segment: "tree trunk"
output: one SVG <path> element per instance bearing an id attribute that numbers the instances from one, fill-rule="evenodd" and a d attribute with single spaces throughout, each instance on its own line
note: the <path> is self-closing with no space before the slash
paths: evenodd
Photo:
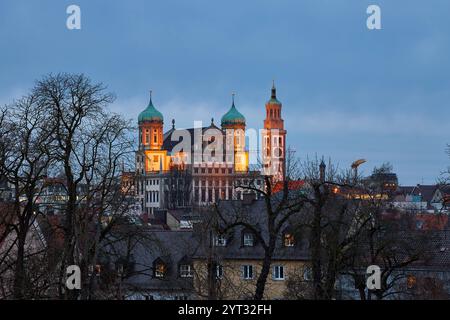
<path id="1" fill-rule="evenodd" d="M 265 254 L 262 266 L 261 272 L 258 277 L 254 298 L 254 300 L 261 300 L 264 298 L 264 294 L 265 288 L 270 271 L 270 267 L 272 262 L 273 253 L 275 248 L 276 235 L 275 237 L 271 236 L 269 247 L 265 250 Z"/>

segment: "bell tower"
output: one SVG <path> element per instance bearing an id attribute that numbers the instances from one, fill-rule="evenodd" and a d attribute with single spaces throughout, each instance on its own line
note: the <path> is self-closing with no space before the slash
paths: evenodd
<path id="1" fill-rule="evenodd" d="M 262 145 L 263 153 L 262 157 L 263 161 L 263 174 L 271 176 L 276 180 L 281 181 L 285 179 L 286 171 L 286 134 L 287 132 L 284 128 L 284 121 L 281 116 L 282 104 L 276 97 L 276 88 L 274 83 L 273 83 L 270 100 L 266 104 L 266 117 L 264 121 L 264 129 L 262 135 Z"/>

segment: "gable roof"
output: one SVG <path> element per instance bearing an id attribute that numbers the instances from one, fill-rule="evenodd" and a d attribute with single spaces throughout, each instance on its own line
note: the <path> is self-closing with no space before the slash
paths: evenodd
<path id="1" fill-rule="evenodd" d="M 218 205 L 221 212 L 225 219 L 231 222 L 237 218 L 249 224 L 258 230 L 266 242 L 269 238 L 269 233 L 267 223 L 266 205 L 264 200 L 255 200 L 248 205 L 244 205 L 240 202 L 236 200 L 229 200 L 225 201 L 221 201 Z M 264 250 L 260 243 L 256 241 L 254 247 L 247 247 L 242 245 L 242 233 L 249 230 L 243 226 L 238 226 L 227 232 L 227 243 L 225 247 L 215 247 L 215 254 L 226 260 L 262 260 L 264 257 Z M 296 234 L 295 239 L 296 245 L 292 247 L 287 247 L 283 246 L 282 231 L 277 238 L 276 248 L 274 253 L 273 260 L 309 260 L 308 244 L 307 237 L 301 234 Z M 204 248 L 212 241 L 209 235 L 205 235 L 202 240 L 204 244 L 199 249 L 194 257 L 200 259 L 204 259 L 207 253 Z M 289 225 L 290 221 L 286 221 L 281 231 L 286 230 Z"/>

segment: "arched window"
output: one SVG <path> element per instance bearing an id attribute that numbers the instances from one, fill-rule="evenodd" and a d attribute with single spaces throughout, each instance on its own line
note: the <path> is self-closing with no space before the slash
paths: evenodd
<path id="1" fill-rule="evenodd" d="M 149 144 L 150 142 L 150 136 L 148 128 L 145 133 L 145 144 Z"/>

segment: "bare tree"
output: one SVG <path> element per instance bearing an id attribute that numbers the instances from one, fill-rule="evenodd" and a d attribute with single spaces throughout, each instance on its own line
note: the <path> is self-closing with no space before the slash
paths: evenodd
<path id="1" fill-rule="evenodd" d="M 301 211 L 305 203 L 301 191 L 297 188 L 292 188 L 292 182 L 299 182 L 299 161 L 293 157 L 293 153 L 291 150 L 287 158 L 286 173 L 286 178 L 282 181 L 276 181 L 272 176 L 265 176 L 263 189 L 256 184 L 256 180 L 251 180 L 246 184 L 238 184 L 234 187 L 243 193 L 252 194 L 256 194 L 265 202 L 265 212 L 260 213 L 264 216 L 264 229 L 259 227 L 253 217 L 247 215 L 242 203 L 237 203 L 231 211 L 216 204 L 214 209 L 219 219 L 219 227 L 223 233 L 240 226 L 250 230 L 264 250 L 264 255 L 261 265 L 261 270 L 257 278 L 255 291 L 252 299 L 259 300 L 263 299 L 267 281 L 277 242 L 280 238 L 290 219 Z"/>
<path id="2" fill-rule="evenodd" d="M 64 247 L 59 272 L 59 281 L 62 285 L 67 265 L 78 264 L 81 268 L 84 279 L 91 279 L 89 270 L 96 261 L 98 244 L 117 221 L 128 211 L 126 193 L 121 188 L 120 181 L 121 167 L 124 161 L 129 161 L 133 146 L 130 123 L 119 116 L 108 111 L 107 107 L 114 99 L 113 94 L 106 92 L 104 85 L 92 83 L 90 79 L 83 75 L 59 74 L 48 76 L 38 82 L 33 92 L 39 104 L 46 107 L 53 119 L 54 135 L 53 152 L 57 165 L 63 173 L 67 199 L 64 212 Z M 61 284 L 59 288 L 60 297 L 77 298 L 77 292 L 66 292 Z M 82 291 L 82 298 L 89 298 L 89 289 Z"/>
<path id="3" fill-rule="evenodd" d="M 9 220 L 5 230 L 13 230 L 15 237 L 10 243 L 11 247 L 5 251 L 9 253 L 14 246 L 14 270 L 13 274 L 14 280 L 13 296 L 17 299 L 29 297 L 36 288 L 31 288 L 32 277 L 27 267 L 27 237 L 37 215 L 35 203 L 44 185 L 39 182 L 46 176 L 48 168 L 52 161 L 50 146 L 53 138 L 54 129 L 50 124 L 50 118 L 44 106 L 38 103 L 36 96 L 32 94 L 19 99 L 7 107 L 11 112 L 1 112 L 2 129 L 0 141 L 0 175 L 5 177 L 9 183 L 14 186 L 14 214 Z"/>

